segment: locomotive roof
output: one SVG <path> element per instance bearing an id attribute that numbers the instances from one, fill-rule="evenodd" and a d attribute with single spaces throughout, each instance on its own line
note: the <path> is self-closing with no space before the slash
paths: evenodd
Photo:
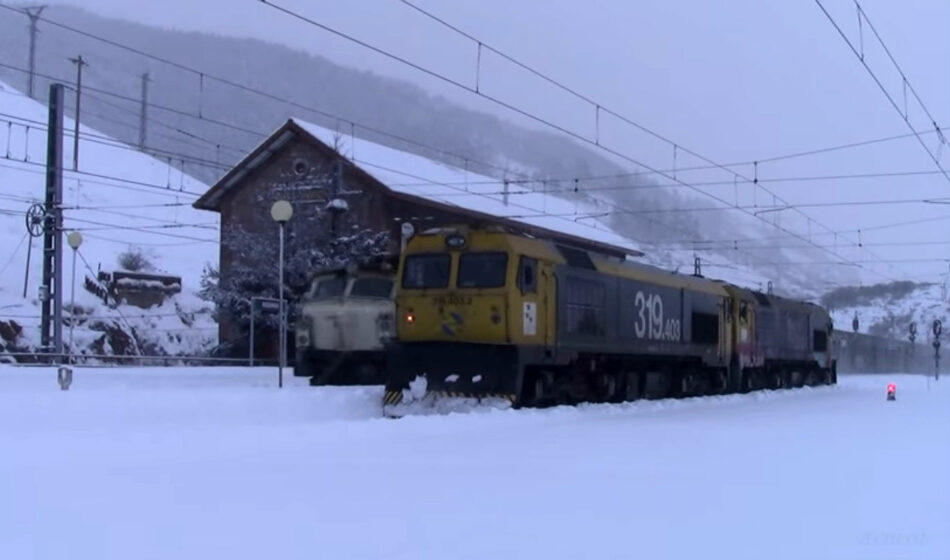
<path id="1" fill-rule="evenodd" d="M 723 284 L 717 281 L 699 276 L 687 275 L 670 272 L 654 266 L 629 260 L 622 261 L 598 255 L 592 255 L 592 259 L 599 271 L 616 276 L 645 281 L 659 285 L 722 296 L 727 296 L 728 294 Z"/>
<path id="2" fill-rule="evenodd" d="M 809 313 L 816 312 L 827 315 L 827 311 L 822 307 L 811 302 L 793 299 L 749 289 L 738 286 L 730 285 L 730 291 L 745 300 L 754 302 L 760 307 L 771 307 L 788 310 L 791 309 L 801 312 Z"/>

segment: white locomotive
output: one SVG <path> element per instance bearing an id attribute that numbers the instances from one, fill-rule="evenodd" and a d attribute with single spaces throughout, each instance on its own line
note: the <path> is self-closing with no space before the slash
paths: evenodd
<path id="1" fill-rule="evenodd" d="M 374 267 L 350 267 L 325 271 L 315 277 L 308 292 L 301 302 L 295 329 L 295 355 L 294 376 L 311 377 L 310 385 L 353 385 L 382 384 L 384 380 L 385 341 L 394 335 L 394 275 L 391 267 L 387 263 Z"/>

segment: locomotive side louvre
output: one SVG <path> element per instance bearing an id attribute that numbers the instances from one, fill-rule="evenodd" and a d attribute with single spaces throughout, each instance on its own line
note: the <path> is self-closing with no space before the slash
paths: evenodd
<path id="1" fill-rule="evenodd" d="M 684 361 L 701 361 L 705 366 L 724 367 L 729 359 L 732 338 L 725 325 L 729 316 L 726 304 L 727 292 L 717 283 L 699 278 L 661 273 L 636 263 L 611 261 L 597 256 L 589 256 L 592 268 L 567 264 L 557 268 L 559 322 L 558 327 L 559 355 L 562 359 L 578 353 L 597 354 L 621 354 L 633 357 L 667 356 Z"/>

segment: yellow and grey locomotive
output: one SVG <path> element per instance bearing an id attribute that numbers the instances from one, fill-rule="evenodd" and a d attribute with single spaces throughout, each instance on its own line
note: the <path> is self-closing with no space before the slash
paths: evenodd
<path id="1" fill-rule="evenodd" d="M 411 401 L 453 397 L 491 399 L 517 406 L 541 406 L 564 403 L 599 402 L 725 393 L 756 389 L 834 383 L 834 365 L 830 352 L 831 323 L 824 308 L 750 291 L 698 276 L 675 274 L 584 245 L 537 238 L 496 229 L 459 227 L 428 231 L 411 238 L 400 258 L 395 298 L 396 338 L 388 347 L 385 404 L 392 415 Z"/>

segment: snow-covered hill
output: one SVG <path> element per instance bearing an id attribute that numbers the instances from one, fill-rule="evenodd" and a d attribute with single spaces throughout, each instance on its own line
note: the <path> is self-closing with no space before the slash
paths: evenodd
<path id="1" fill-rule="evenodd" d="M 165 354 L 194 354 L 212 347 L 217 341 L 216 327 L 207 304 L 196 297 L 204 264 L 217 262 L 218 219 L 216 214 L 194 210 L 190 203 L 208 187 L 167 164 L 84 126 L 80 134 L 78 172 L 73 170 L 73 120 L 65 119 L 63 201 L 65 231 L 81 231 L 84 241 L 78 253 L 76 276 L 77 325 L 75 333 L 76 346 L 86 353 L 124 353 L 130 347 Z M 42 237 L 32 238 L 26 233 L 25 214 L 30 206 L 45 199 L 46 127 L 49 109 L 0 82 L 0 239 L 0 321 L 5 322 L 3 343 L 7 350 L 32 348 L 39 344 L 40 305 L 38 293 L 42 270 Z M 127 251 L 142 253 L 155 271 L 181 276 L 182 292 L 149 311 L 127 305 L 112 309 L 83 288 L 84 277 L 95 278 L 98 270 L 111 271 L 119 269 L 118 256 Z M 69 305 L 71 256 L 69 249 L 64 256 L 64 308 Z M 28 253 L 30 257 L 28 285 L 23 296 Z M 124 341 L 120 331 L 133 337 Z"/>
<path id="2" fill-rule="evenodd" d="M 934 320 L 939 320 L 950 328 L 950 303 L 947 286 L 943 284 L 916 284 L 908 282 L 900 282 L 873 286 L 838 289 L 824 296 L 823 302 L 831 311 L 836 328 L 851 332 L 853 318 L 858 317 L 858 332 L 904 340 L 908 338 L 910 323 L 917 323 L 917 344 L 929 344 L 932 340 L 931 329 Z"/>

